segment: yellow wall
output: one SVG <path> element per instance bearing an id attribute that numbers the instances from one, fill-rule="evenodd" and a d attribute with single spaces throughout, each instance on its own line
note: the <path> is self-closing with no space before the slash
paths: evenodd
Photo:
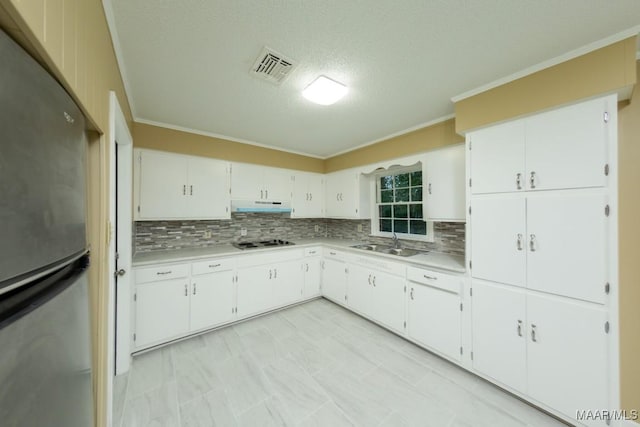
<path id="1" fill-rule="evenodd" d="M 172 152 L 216 158 L 225 160 L 259 164 L 269 166 L 316 172 L 324 172 L 324 163 L 322 159 L 315 158 L 252 145 L 239 143 L 212 137 L 140 123 L 135 123 L 133 133 L 134 145 L 139 148 L 146 148 Z"/>
<path id="2" fill-rule="evenodd" d="M 414 131 L 330 158 L 325 160 L 325 172 L 330 172 L 373 163 L 384 160 L 406 156 L 461 142 L 465 139 L 455 132 L 455 120 L 451 119 Z"/>
<path id="3" fill-rule="evenodd" d="M 109 155 L 113 150 L 109 145 L 108 125 L 109 91 L 114 90 L 131 128 L 132 116 L 115 56 L 101 0 L 0 0 L 0 26 L 11 35 L 59 80 L 80 106 L 88 120 L 88 127 L 94 130 L 89 132 L 88 153 L 88 240 L 91 249 L 92 259 L 89 273 L 94 367 L 94 393 L 97 404 L 96 426 L 105 426 L 107 333 L 107 291 L 108 275 L 107 266 L 109 183 L 108 177 Z"/>
<path id="4" fill-rule="evenodd" d="M 621 41 L 514 81 L 460 101 L 455 104 L 456 123 L 456 132 L 463 133 L 472 129 L 578 100 L 632 86 L 636 83 L 635 65 L 636 38 L 632 37 Z"/>
<path id="5" fill-rule="evenodd" d="M 634 84 L 640 76 L 635 59 L 636 38 L 633 37 L 515 81 L 479 94 L 455 104 L 457 131 L 464 131 L 517 117 L 524 114 L 542 110 L 601 93 L 612 92 Z M 640 366 L 637 361 L 640 350 L 640 310 L 637 305 L 640 300 L 640 270 L 637 265 L 640 257 L 640 190 L 640 117 L 640 95 L 636 86 L 631 102 L 619 103 L 619 270 L 621 394 L 622 407 L 631 410 L 640 408 Z"/>
<path id="6" fill-rule="evenodd" d="M 619 225 L 620 306 L 621 366 L 621 385 L 622 407 L 628 410 L 640 409 L 640 364 L 638 363 L 640 352 L 640 269 L 637 264 L 640 257 L 639 242 L 640 238 L 640 89 L 636 86 L 630 103 L 619 108 L 619 211 L 618 215 Z M 637 74 L 640 81 L 640 63 L 637 63 Z"/>

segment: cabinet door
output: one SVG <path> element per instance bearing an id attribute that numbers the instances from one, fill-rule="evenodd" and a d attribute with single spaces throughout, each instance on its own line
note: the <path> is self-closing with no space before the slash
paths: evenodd
<path id="1" fill-rule="evenodd" d="M 234 306 L 234 294 L 233 271 L 225 271 L 217 273 L 194 276 L 191 282 L 191 304 L 190 327 L 192 331 L 198 330 L 226 323 L 232 320 L 233 316 L 232 310 Z"/>
<path id="2" fill-rule="evenodd" d="M 470 157 L 470 170 L 472 182 L 471 190 L 472 194 L 519 191 L 525 188 L 525 128 L 523 119 L 494 126 L 474 132 L 468 136 L 471 144 Z"/>
<path id="3" fill-rule="evenodd" d="M 460 360 L 461 334 L 461 313 L 460 309 L 461 297 L 457 294 L 428 286 L 410 282 L 407 323 L 409 337 L 438 352 L 454 360 Z"/>
<path id="4" fill-rule="evenodd" d="M 377 321 L 402 334 L 404 333 L 405 313 L 405 286 L 406 282 L 404 278 L 381 272 L 374 270 L 372 280 L 373 311 L 371 317 Z"/>
<path id="5" fill-rule="evenodd" d="M 237 275 L 237 313 L 239 317 L 245 317 L 263 312 L 271 308 L 275 305 L 275 299 L 273 293 L 273 267 L 266 265 L 239 269 Z"/>
<path id="6" fill-rule="evenodd" d="M 135 347 L 139 348 L 166 341 L 187 333 L 189 329 L 189 316 L 190 304 L 188 279 L 177 279 L 143 284 L 136 287 L 136 334 Z"/>
<path id="7" fill-rule="evenodd" d="M 292 203 L 292 209 L 291 218 L 306 218 L 310 216 L 309 192 L 308 189 L 308 175 L 305 173 L 296 173 L 293 180 Z"/>
<path id="8" fill-rule="evenodd" d="M 526 303 L 526 296 L 522 290 L 494 285 L 473 280 L 473 291 L 472 304 L 473 368 L 497 381 L 526 394 L 526 321 L 525 317 Z"/>
<path id="9" fill-rule="evenodd" d="M 537 194 L 527 198 L 527 287 L 546 292 L 596 302 L 604 303 L 605 297 L 604 287 L 607 281 L 607 223 L 608 219 L 605 214 L 606 197 L 596 192 L 587 193 L 567 194 Z"/>
<path id="10" fill-rule="evenodd" d="M 526 120 L 527 133 L 526 150 L 527 182 L 528 189 L 538 190 L 602 186 L 606 184 L 604 169 L 607 157 L 608 126 L 616 126 L 616 123 L 605 123 L 603 115 L 607 108 L 607 98 L 601 98 L 537 115 Z M 615 102 L 609 108 L 617 109 Z M 533 187 L 530 182 L 533 173 Z"/>
<path id="11" fill-rule="evenodd" d="M 322 282 L 322 295 L 337 303 L 344 305 L 346 304 L 347 280 L 347 268 L 345 263 L 325 258 L 324 263 Z"/>
<path id="12" fill-rule="evenodd" d="M 522 195 L 514 195 L 486 196 L 474 198 L 471 203 L 471 256 L 472 266 L 471 273 L 473 277 L 524 287 L 526 272 L 526 249 L 525 210 L 526 202 Z"/>
<path id="13" fill-rule="evenodd" d="M 187 213 L 186 203 L 187 185 L 187 158 L 173 154 L 149 151 L 141 151 L 139 162 L 139 192 L 138 199 L 140 208 L 138 218 L 143 219 L 168 219 L 184 217 Z"/>
<path id="14" fill-rule="evenodd" d="M 264 168 L 260 166 L 241 163 L 233 163 L 231 166 L 231 189 L 232 199 L 239 200 L 264 200 L 264 192 L 262 178 Z"/>
<path id="15" fill-rule="evenodd" d="M 604 310 L 594 306 L 550 296 L 529 295 L 527 301 L 527 314 L 529 325 L 527 332 L 528 394 L 533 398 L 553 408 L 570 417 L 575 417 L 577 409 L 608 408 L 608 378 L 607 335 L 604 329 L 606 318 Z M 535 338 L 531 332 L 535 327 Z M 604 425 L 603 421 L 593 425 Z M 509 359 L 504 355 L 503 362 Z"/>
<path id="16" fill-rule="evenodd" d="M 307 257 L 304 261 L 305 276 L 304 277 L 304 289 L 303 294 L 304 298 L 310 298 L 321 295 L 321 257 Z"/>
<path id="17" fill-rule="evenodd" d="M 224 162 L 209 159 L 199 158 L 189 158 L 188 163 L 188 207 L 187 216 L 191 218 L 206 219 L 226 219 L 230 218 L 230 214 L 229 210 L 230 204 L 228 164 Z"/>
<path id="18" fill-rule="evenodd" d="M 371 269 L 356 265 L 350 265 L 348 279 L 348 306 L 354 310 L 359 312 L 367 316 L 374 317 L 375 314 L 374 305 L 373 286 L 372 281 L 374 273 Z"/>
<path id="19" fill-rule="evenodd" d="M 326 175 L 325 198 L 325 209 L 327 217 L 339 217 L 342 213 L 341 209 L 342 205 L 340 201 L 341 175 L 337 173 L 334 173 Z"/>
<path id="20" fill-rule="evenodd" d="M 303 266 L 301 261 L 291 261 L 280 263 L 273 265 L 273 284 L 274 306 L 284 306 L 298 301 L 302 299 L 304 276 Z"/>
<path id="21" fill-rule="evenodd" d="M 278 201 L 282 202 L 291 200 L 292 182 L 292 175 L 291 171 L 275 168 L 264 167 L 262 175 L 262 180 L 264 191 L 264 200 L 274 201 Z"/>
<path id="22" fill-rule="evenodd" d="M 444 221 L 465 221 L 466 216 L 465 209 L 465 147 L 463 144 L 427 153 L 423 167 L 423 196 L 424 218 L 429 220 Z"/>
<path id="23" fill-rule="evenodd" d="M 324 217 L 324 179 L 323 175 L 317 174 L 310 174 L 308 177 L 308 192 L 309 196 L 307 217 Z"/>

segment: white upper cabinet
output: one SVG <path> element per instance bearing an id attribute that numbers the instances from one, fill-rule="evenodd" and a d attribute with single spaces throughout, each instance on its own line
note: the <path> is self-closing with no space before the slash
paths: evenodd
<path id="1" fill-rule="evenodd" d="M 137 208 L 134 215 L 136 220 L 185 219 L 230 219 L 229 176 L 229 164 L 218 160 L 147 150 L 137 150 L 135 166 L 135 195 Z"/>
<path id="2" fill-rule="evenodd" d="M 324 217 L 324 176 L 321 174 L 301 172 L 294 172 L 293 177 L 292 210 L 291 217 L 296 218 L 303 218 Z"/>
<path id="3" fill-rule="evenodd" d="M 354 170 L 345 170 L 325 175 L 325 209 L 326 217 L 333 218 L 365 219 L 370 217 L 370 208 L 369 204 L 370 194 L 370 185 L 369 180 L 365 178 L 358 172 Z"/>
<path id="4" fill-rule="evenodd" d="M 526 279 L 526 257 L 527 253 L 526 218 L 526 200 L 522 195 L 516 194 L 508 195 L 489 195 L 475 198 L 471 204 L 471 252 L 472 266 L 471 273 L 474 277 L 517 286 L 524 287 Z"/>
<path id="5" fill-rule="evenodd" d="M 525 125 L 523 120 L 517 120 L 505 124 L 494 126 L 472 133 L 468 137 L 470 148 L 470 168 L 471 192 L 475 194 L 509 192 L 523 190 L 525 185 Z"/>
<path id="6" fill-rule="evenodd" d="M 423 207 L 425 220 L 432 221 L 466 221 L 465 205 L 465 144 L 460 144 L 427 153 L 423 165 Z"/>
<path id="7" fill-rule="evenodd" d="M 606 298 L 605 285 L 607 281 L 608 219 L 605 213 L 606 198 L 599 189 L 577 192 L 538 193 L 527 197 L 527 230 L 526 234 L 527 266 L 527 287 L 536 290 L 604 304 Z M 474 256 L 474 269 L 476 268 Z"/>
<path id="8" fill-rule="evenodd" d="M 605 166 L 607 157 L 608 131 L 605 115 L 610 108 L 617 109 L 617 104 L 609 105 L 611 98 L 602 98 L 551 111 L 528 118 L 526 124 L 526 169 L 527 189 L 532 190 L 565 189 L 587 187 L 600 187 L 606 184 Z"/>
<path id="9" fill-rule="evenodd" d="M 529 191 L 597 187 L 606 185 L 606 161 L 610 133 L 608 116 L 617 108 L 614 97 L 605 97 L 581 103 L 469 133 L 471 193 L 475 194 L 508 192 L 525 190 Z"/>
<path id="10" fill-rule="evenodd" d="M 292 186 L 291 171 L 282 169 L 242 163 L 233 163 L 231 167 L 231 195 L 233 200 L 269 201 L 282 202 L 291 200 L 291 192 Z"/>

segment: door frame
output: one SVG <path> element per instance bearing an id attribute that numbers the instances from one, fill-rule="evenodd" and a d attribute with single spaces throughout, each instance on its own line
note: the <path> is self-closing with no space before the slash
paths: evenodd
<path id="1" fill-rule="evenodd" d="M 108 147 L 112 157 L 109 167 L 109 223 L 108 256 L 108 302 L 107 317 L 108 327 L 107 364 L 107 425 L 111 425 L 113 398 L 113 381 L 115 375 L 126 372 L 130 365 L 130 336 L 129 332 L 130 312 L 130 276 L 132 251 L 131 244 L 132 204 L 132 170 L 133 156 L 132 152 L 133 140 L 115 92 L 111 91 L 109 107 L 109 136 Z M 116 268 L 123 268 L 126 272 L 118 282 L 118 288 L 125 297 L 117 298 L 121 304 L 116 303 Z M 116 309 L 120 305 L 124 306 L 117 313 Z M 116 328 L 123 333 L 116 334 Z M 115 257 L 118 251 L 119 257 Z"/>

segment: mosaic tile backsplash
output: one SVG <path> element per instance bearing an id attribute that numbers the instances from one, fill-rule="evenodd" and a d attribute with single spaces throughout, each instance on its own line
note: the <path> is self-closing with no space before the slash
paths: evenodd
<path id="1" fill-rule="evenodd" d="M 233 213 L 231 220 L 177 221 L 139 221 L 134 224 L 134 246 L 136 252 L 143 252 L 212 246 L 246 240 L 256 240 L 279 239 L 290 240 L 316 238 L 340 238 L 389 244 L 390 239 L 370 236 L 371 220 L 307 219 L 291 219 L 289 214 L 277 213 Z M 430 250 L 454 254 L 464 255 L 465 241 L 465 223 L 456 223 L 438 222 L 433 224 L 435 241 L 431 243 L 402 240 L 402 247 Z M 247 229 L 247 236 L 241 236 L 241 229 Z M 362 232 L 358 231 L 358 225 L 362 226 Z"/>

